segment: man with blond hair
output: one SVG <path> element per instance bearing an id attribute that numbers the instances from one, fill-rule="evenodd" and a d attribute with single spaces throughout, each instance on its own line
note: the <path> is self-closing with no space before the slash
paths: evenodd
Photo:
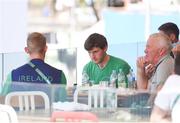
<path id="1" fill-rule="evenodd" d="M 45 56 L 47 50 L 46 39 L 44 35 L 38 32 L 33 32 L 28 35 L 27 41 L 27 45 L 25 48 L 25 52 L 29 55 L 30 61 L 27 63 L 11 71 L 11 72 L 8 76 L 6 81 L 3 86 L 1 93 L 1 94 L 5 95 L 6 94 L 10 91 L 10 85 L 11 83 L 20 82 L 30 83 L 34 84 L 38 83 L 43 84 L 66 84 L 66 78 L 64 72 L 53 67 L 44 62 Z"/>

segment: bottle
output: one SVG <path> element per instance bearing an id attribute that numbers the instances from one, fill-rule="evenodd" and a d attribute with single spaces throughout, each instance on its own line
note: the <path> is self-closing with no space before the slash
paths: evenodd
<path id="1" fill-rule="evenodd" d="M 111 87 L 115 88 L 117 83 L 117 74 L 116 70 L 112 70 L 112 74 L 110 76 L 110 87 Z"/>
<path id="2" fill-rule="evenodd" d="M 75 92 L 77 87 L 77 83 L 74 83 L 73 86 L 73 94 L 74 96 L 74 92 Z"/>
<path id="3" fill-rule="evenodd" d="M 122 69 L 120 67 L 118 75 L 118 85 L 121 87 L 126 88 L 127 87 L 125 74 L 124 73 Z"/>
<path id="4" fill-rule="evenodd" d="M 127 76 L 129 88 L 136 88 L 134 87 L 135 81 L 135 75 L 132 68 L 131 70 L 130 68 L 129 74 Z"/>
<path id="5" fill-rule="evenodd" d="M 82 74 L 82 84 L 84 85 L 89 84 L 89 75 L 84 71 Z"/>

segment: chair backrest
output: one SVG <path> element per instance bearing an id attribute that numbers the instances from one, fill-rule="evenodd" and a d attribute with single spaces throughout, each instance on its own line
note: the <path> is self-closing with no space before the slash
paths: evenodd
<path id="1" fill-rule="evenodd" d="M 43 98 L 45 106 L 45 109 L 49 109 L 50 107 L 50 102 L 48 97 L 46 93 L 39 91 L 19 91 L 15 92 L 16 91 L 12 92 L 11 92 L 6 95 L 5 100 L 5 104 L 10 105 L 12 97 L 17 96 L 19 101 L 19 109 L 20 111 L 24 110 L 24 106 L 25 108 L 25 110 L 28 111 L 29 109 L 34 110 L 35 110 L 35 96 L 41 96 Z"/>
<path id="2" fill-rule="evenodd" d="M 4 105 L 0 104 L 0 112 L 1 122 L 6 123 L 18 123 L 17 116 L 17 115 L 15 111 L 12 107 L 8 105 Z"/>
<path id="3" fill-rule="evenodd" d="M 90 112 L 78 112 L 62 111 L 54 111 L 51 116 L 51 122 L 56 122 L 56 119 L 64 119 L 65 122 L 80 122 L 85 120 L 87 121 L 94 122 L 98 122 L 98 119 L 96 115 Z"/>
<path id="4" fill-rule="evenodd" d="M 104 108 L 104 107 L 106 103 L 107 102 L 103 102 L 107 99 L 106 98 L 107 93 L 114 93 L 115 95 L 115 102 L 117 102 L 117 95 L 116 90 L 111 90 L 110 88 L 104 87 L 100 87 L 96 86 L 98 87 L 80 87 L 75 90 L 74 95 L 74 102 L 78 102 L 78 94 L 81 92 L 87 91 L 88 93 L 87 92 L 88 96 L 88 105 L 91 109 L 93 105 L 95 107 L 93 108 L 101 107 L 99 108 Z M 115 107 L 117 107 L 117 103 L 115 103 Z"/>
<path id="5" fill-rule="evenodd" d="M 62 84 L 46 84 L 36 83 L 20 82 L 12 82 L 10 88 L 10 92 L 19 91 L 40 91 L 44 92 L 48 95 L 50 102 L 50 103 L 60 101 L 64 102 L 65 100 L 66 102 L 66 95 L 67 97 L 66 89 L 66 85 Z"/>

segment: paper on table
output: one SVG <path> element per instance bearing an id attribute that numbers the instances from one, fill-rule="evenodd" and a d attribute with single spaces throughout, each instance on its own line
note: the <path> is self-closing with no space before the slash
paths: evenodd
<path id="1" fill-rule="evenodd" d="M 54 102 L 52 106 L 53 109 L 67 111 L 73 111 L 82 110 L 80 111 L 85 110 L 90 110 L 90 107 L 88 105 L 74 102 L 62 102 L 58 101 L 60 102 Z"/>

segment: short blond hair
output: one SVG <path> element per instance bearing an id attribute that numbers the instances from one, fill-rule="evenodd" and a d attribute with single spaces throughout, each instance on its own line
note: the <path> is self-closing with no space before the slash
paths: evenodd
<path id="1" fill-rule="evenodd" d="M 42 53 L 44 50 L 46 46 L 46 39 L 44 35 L 38 32 L 32 32 L 34 33 L 30 33 L 28 36 L 27 41 L 27 47 L 29 51 L 29 53 Z"/>

